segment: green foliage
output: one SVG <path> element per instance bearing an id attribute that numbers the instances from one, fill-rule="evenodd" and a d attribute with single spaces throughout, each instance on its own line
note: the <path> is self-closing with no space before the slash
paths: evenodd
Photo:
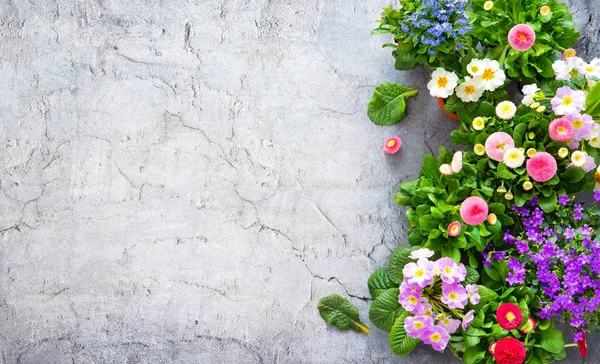
<path id="1" fill-rule="evenodd" d="M 346 330 L 351 329 L 362 334 L 366 334 L 371 330 L 361 322 L 358 313 L 358 309 L 354 306 L 345 298 L 336 294 L 333 294 L 320 299 L 318 305 L 318 309 L 321 316 L 327 323 L 334 326 L 340 330 Z"/>
<path id="2" fill-rule="evenodd" d="M 589 92 L 586 99 L 586 113 L 593 116 L 600 116 L 600 83 L 597 83 Z"/>
<path id="3" fill-rule="evenodd" d="M 561 331 L 554 329 L 549 329 L 541 331 L 540 336 L 541 337 L 540 342 L 541 347 L 545 350 L 551 353 L 559 353 L 564 350 L 565 345 L 564 338 Z"/>
<path id="4" fill-rule="evenodd" d="M 420 341 L 421 340 L 408 336 L 404 328 L 404 320 L 412 314 L 406 311 L 398 317 L 395 321 L 392 327 L 390 334 L 390 346 L 395 354 L 403 357 L 409 355 Z"/>
<path id="5" fill-rule="evenodd" d="M 395 250 L 392 254 L 389 259 L 388 274 L 390 280 L 395 283 L 399 285 L 403 279 L 403 275 L 402 270 L 407 263 L 411 261 L 409 257 L 412 251 L 418 249 L 410 246 L 401 246 Z"/>
<path id="6" fill-rule="evenodd" d="M 398 123 L 404 116 L 406 108 L 406 99 L 410 97 L 418 94 L 418 89 L 407 87 L 401 84 L 383 83 L 376 87 L 372 97 L 368 104 L 368 108 L 367 113 L 369 117 L 375 124 L 384 125 L 392 125 Z"/>
<path id="7" fill-rule="evenodd" d="M 388 290 L 388 289 L 397 287 L 398 285 L 390 279 L 387 268 L 379 268 L 372 274 L 368 280 L 368 288 L 372 298 L 374 300 L 382 293 Z"/>
<path id="8" fill-rule="evenodd" d="M 398 288 L 391 288 L 378 295 L 370 307 L 369 312 L 369 319 L 373 325 L 382 330 L 388 332 L 390 332 L 397 318 L 402 315 L 405 311 L 398 302 L 399 290 Z"/>

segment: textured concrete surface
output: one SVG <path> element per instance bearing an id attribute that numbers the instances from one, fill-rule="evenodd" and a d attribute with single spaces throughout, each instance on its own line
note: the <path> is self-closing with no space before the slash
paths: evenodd
<path id="1" fill-rule="evenodd" d="M 366 279 L 405 238 L 407 228 L 402 209 L 391 200 L 399 181 L 417 176 L 423 154 L 449 142 L 448 134 L 456 123 L 444 117 L 424 88 L 428 75 L 422 71 L 395 72 L 389 51 L 379 48 L 386 39 L 368 34 L 386 0 L 287 1 L 147 0 L 0 0 L 0 220 L 0 363 L 377 363 L 435 363 L 449 358 L 422 347 L 407 359 L 396 358 L 388 348 L 387 335 L 376 330 L 370 334 L 340 333 L 324 324 L 316 310 L 317 299 L 334 291 L 351 297 L 366 319 L 368 305 Z M 372 125 L 364 112 L 373 87 L 386 80 L 417 86 L 422 93 L 410 101 L 406 121 L 392 128 Z M 581 48 L 589 55 L 598 54 L 599 5 L 590 0 L 572 2 L 578 24 L 587 32 Z M 387 158 L 380 149 L 385 138 L 396 133 L 405 140 L 402 152 Z M 587 363 L 598 363 L 600 351 L 594 348 Z M 574 352 L 569 362 L 580 362 Z"/>

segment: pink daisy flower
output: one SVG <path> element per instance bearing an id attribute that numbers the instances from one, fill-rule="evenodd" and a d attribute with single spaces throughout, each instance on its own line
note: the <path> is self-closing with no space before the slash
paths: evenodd
<path id="1" fill-rule="evenodd" d="M 508 41 L 511 47 L 518 51 L 525 51 L 529 49 L 534 45 L 536 38 L 535 32 L 533 28 L 526 24 L 518 24 L 513 27 L 509 32 L 508 37 Z"/>
<path id="2" fill-rule="evenodd" d="M 460 208 L 460 215 L 464 222 L 470 225 L 478 225 L 482 223 L 487 219 L 488 211 L 488 206 L 486 202 L 481 198 L 477 196 L 471 196 L 463 201 Z"/>
<path id="3" fill-rule="evenodd" d="M 526 164 L 527 174 L 533 179 L 538 182 L 545 182 L 553 178 L 557 171 L 557 163 L 553 156 L 546 152 L 538 152 L 535 156 L 528 160 Z"/>
<path id="4" fill-rule="evenodd" d="M 384 150 L 386 154 L 393 154 L 397 153 L 400 149 L 402 144 L 401 139 L 395 136 L 387 139 L 384 145 Z"/>
<path id="5" fill-rule="evenodd" d="M 461 224 L 459 221 L 455 221 L 448 225 L 447 232 L 449 236 L 454 237 L 458 236 L 461 232 L 462 228 Z"/>
<path id="6" fill-rule="evenodd" d="M 561 142 L 566 142 L 570 140 L 574 137 L 574 128 L 572 122 L 565 118 L 558 118 L 551 122 L 549 126 L 549 133 L 551 138 L 556 141 Z"/>
<path id="7" fill-rule="evenodd" d="M 503 161 L 504 152 L 508 149 L 515 147 L 514 141 L 510 135 L 504 132 L 495 132 L 488 137 L 485 143 L 485 150 L 488 157 L 496 161 Z"/>

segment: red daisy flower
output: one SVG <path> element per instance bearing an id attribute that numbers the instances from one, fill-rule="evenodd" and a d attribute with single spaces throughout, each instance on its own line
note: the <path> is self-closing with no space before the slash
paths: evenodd
<path id="1" fill-rule="evenodd" d="M 504 303 L 499 306 L 496 312 L 496 318 L 499 324 L 502 328 L 507 330 L 511 330 L 515 329 L 521 325 L 522 319 L 522 315 L 520 310 L 518 306 L 512 303 Z"/>
<path id="2" fill-rule="evenodd" d="M 583 332 L 581 333 L 582 337 L 581 340 L 578 340 L 577 343 L 579 349 L 580 355 L 580 357 L 584 357 L 587 355 L 588 351 L 585 333 Z"/>
<path id="3" fill-rule="evenodd" d="M 526 357 L 526 350 L 523 344 L 518 340 L 514 338 L 510 337 L 502 339 L 496 343 L 493 355 L 496 360 L 498 364 L 522 364 Z"/>

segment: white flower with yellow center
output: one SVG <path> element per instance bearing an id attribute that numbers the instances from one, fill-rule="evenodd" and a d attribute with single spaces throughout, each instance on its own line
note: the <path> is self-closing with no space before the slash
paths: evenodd
<path id="1" fill-rule="evenodd" d="M 517 108 L 515 104 L 510 101 L 503 101 L 498 104 L 496 108 L 496 114 L 500 119 L 505 120 L 509 120 L 513 118 L 516 112 Z"/>
<path id="2" fill-rule="evenodd" d="M 525 85 L 522 89 L 524 96 L 522 103 L 523 104 L 527 106 L 532 106 L 530 107 L 535 108 L 540 107 L 539 102 L 535 107 L 531 105 L 535 104 L 534 103 L 534 97 L 537 91 L 540 91 L 541 89 L 537 87 L 537 84 L 532 84 L 528 85 Z"/>
<path id="3" fill-rule="evenodd" d="M 445 71 L 443 68 L 439 67 L 432 73 L 432 79 L 427 85 L 431 95 L 437 97 L 446 98 L 454 93 L 454 89 L 457 85 L 458 77 L 455 73 Z"/>
<path id="4" fill-rule="evenodd" d="M 451 168 L 454 173 L 457 173 L 461 171 L 463 166 L 463 155 L 462 151 L 459 151 L 454 154 L 451 164 Z"/>
<path id="5" fill-rule="evenodd" d="M 596 123 L 594 123 L 591 133 L 590 133 L 583 138 L 587 141 L 589 145 L 595 148 L 600 148 L 600 124 Z"/>
<path id="6" fill-rule="evenodd" d="M 565 158 L 567 157 L 569 152 L 567 148 L 563 147 L 561 147 L 558 151 L 558 156 L 561 158 Z"/>
<path id="7" fill-rule="evenodd" d="M 486 1 L 484 4 L 484 10 L 489 11 L 493 8 L 494 4 L 494 2 L 492 1 Z"/>
<path id="8" fill-rule="evenodd" d="M 600 78 L 600 59 L 598 58 L 594 58 L 590 63 L 582 62 L 577 64 L 577 70 L 581 73 L 585 75 L 588 80 L 596 79 Z"/>
<path id="9" fill-rule="evenodd" d="M 461 84 L 456 87 L 456 95 L 464 102 L 477 102 L 482 95 L 484 91 L 481 81 L 480 77 L 471 78 L 468 76 L 465 77 L 465 82 Z"/>
<path id="10" fill-rule="evenodd" d="M 481 76 L 483 73 L 482 61 L 478 59 L 472 59 L 467 66 L 467 71 L 472 77 Z"/>
<path id="11" fill-rule="evenodd" d="M 482 117 L 475 117 L 477 118 L 473 119 L 472 125 L 475 130 L 480 131 L 484 129 L 485 125 L 485 119 Z"/>
<path id="12" fill-rule="evenodd" d="M 577 167 L 582 167 L 585 165 L 587 157 L 587 153 L 580 151 L 576 151 L 572 153 L 571 158 L 572 165 L 576 166 Z"/>
<path id="13" fill-rule="evenodd" d="M 523 151 L 517 148 L 510 148 L 505 151 L 503 158 L 503 161 L 506 165 L 507 166 L 514 169 L 514 168 L 518 168 L 522 166 L 525 160 L 525 157 Z"/>
<path id="14" fill-rule="evenodd" d="M 495 60 L 485 59 L 481 61 L 482 72 L 480 76 L 481 78 L 483 88 L 488 91 L 493 91 L 504 84 L 506 77 L 504 72 L 500 68 L 499 63 Z"/>

